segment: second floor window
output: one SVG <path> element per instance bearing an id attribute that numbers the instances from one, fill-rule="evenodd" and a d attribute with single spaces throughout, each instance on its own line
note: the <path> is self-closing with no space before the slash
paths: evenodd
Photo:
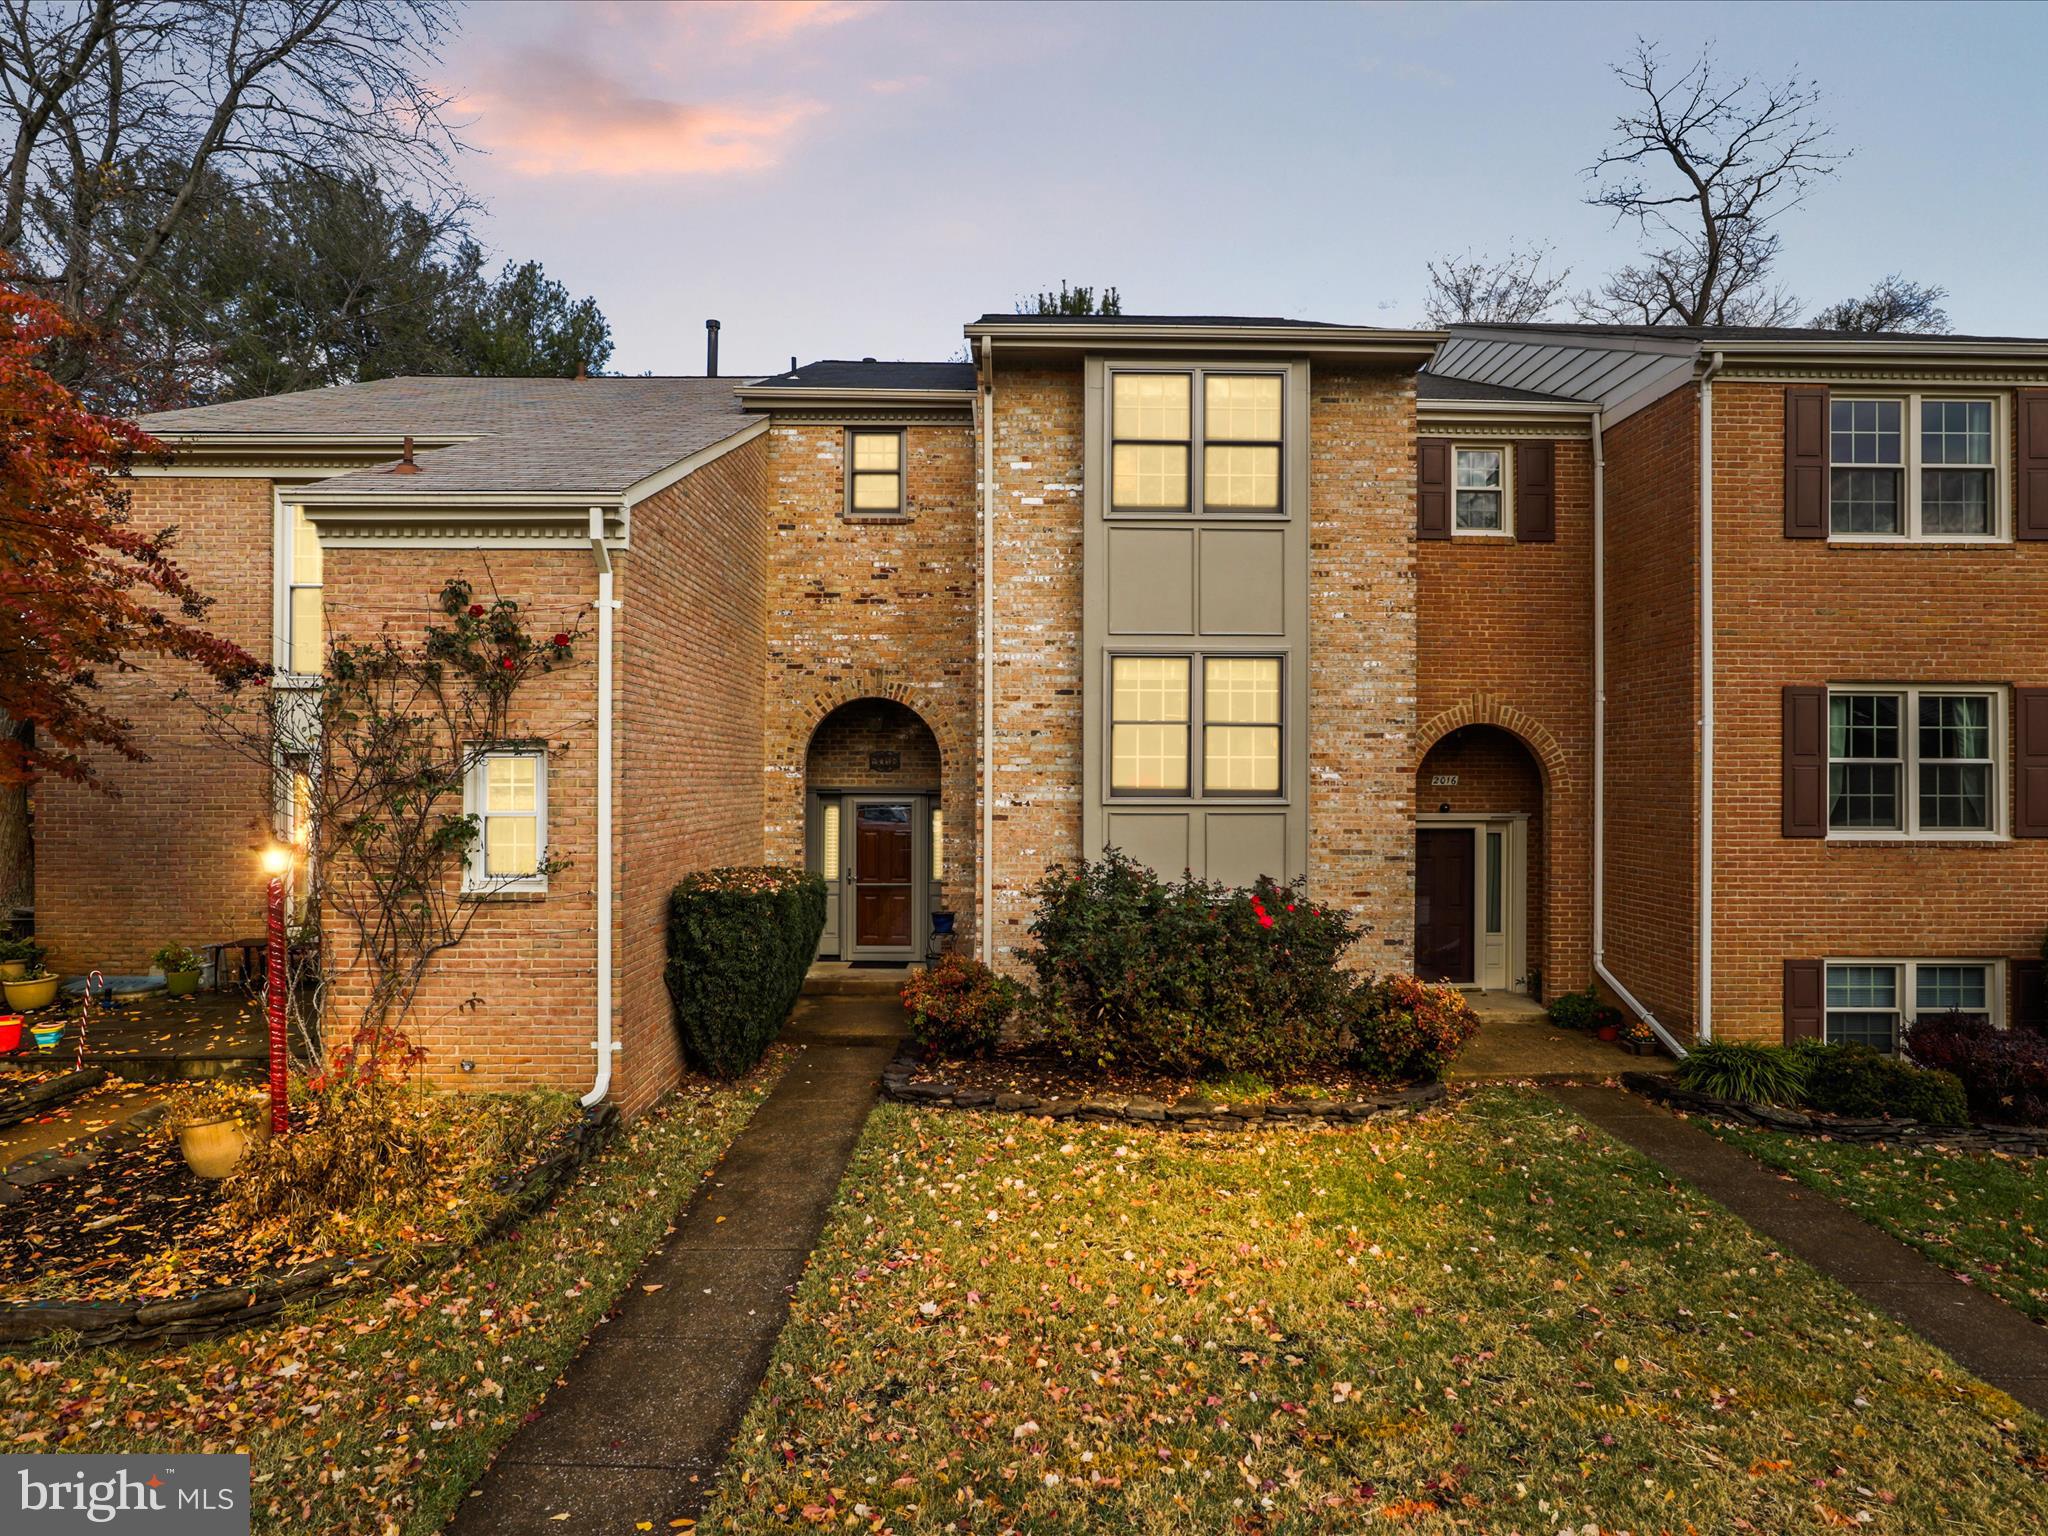
<path id="1" fill-rule="evenodd" d="M 1834 536 L 1912 539 L 1994 538 L 2000 533 L 1998 411 L 1994 399 L 1909 396 L 1833 398 L 1830 402 L 1830 533 Z"/>
<path id="2" fill-rule="evenodd" d="M 1999 695 L 1993 692 L 1925 689 L 1833 690 L 1828 698 L 1828 825 L 1830 834 L 1883 834 L 1933 837 L 1996 833 L 2000 801 L 1996 744 Z"/>
<path id="3" fill-rule="evenodd" d="M 1506 508 L 1506 451 L 1500 448 L 1459 448 L 1455 450 L 1454 474 L 1455 484 L 1454 532 L 1508 532 Z"/>
<path id="4" fill-rule="evenodd" d="M 323 558 L 317 531 L 300 506 L 292 505 L 287 509 L 286 592 L 286 640 L 283 667 L 287 673 L 314 675 L 324 671 L 323 580 Z"/>
<path id="5" fill-rule="evenodd" d="M 878 431 L 854 430 L 849 435 L 849 512 L 856 514 L 888 516 L 905 510 L 903 464 L 905 435 L 899 430 Z"/>
<path id="6" fill-rule="evenodd" d="M 1116 371 L 1110 381 L 1110 510 L 1120 512 L 1275 512 L 1283 505 L 1283 382 L 1278 373 Z"/>

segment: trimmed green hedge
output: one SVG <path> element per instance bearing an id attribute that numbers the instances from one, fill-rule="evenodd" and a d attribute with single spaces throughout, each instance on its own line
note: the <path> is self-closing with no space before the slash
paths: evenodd
<path id="1" fill-rule="evenodd" d="M 821 876 L 782 866 L 726 867 L 692 873 L 675 886 L 670 897 L 666 978 L 678 1032 L 689 1065 L 707 1074 L 729 1080 L 743 1075 L 760 1060 L 797 998 L 825 925 L 826 887 Z"/>

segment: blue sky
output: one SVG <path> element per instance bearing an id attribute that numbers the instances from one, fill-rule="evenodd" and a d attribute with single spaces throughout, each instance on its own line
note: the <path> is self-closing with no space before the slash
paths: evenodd
<path id="1" fill-rule="evenodd" d="M 766 371 L 816 357 L 932 358 L 952 355 L 965 320 L 1061 279 L 1118 285 L 1130 312 L 1236 312 L 1398 325 L 1418 324 L 1430 256 L 1547 240 L 1586 283 L 1631 254 L 1635 237 L 1583 203 L 1582 169 L 1606 143 L 1625 96 L 1608 71 L 1640 31 L 1681 62 L 1710 40 L 1725 71 L 1814 77 L 1849 162 L 1784 224 L 1783 282 L 1812 306 L 1862 290 L 1891 270 L 1947 287 L 1957 330 L 2048 335 L 2039 61 L 2048 47 L 2048 5 L 955 5 L 806 0 L 784 5 L 488 2 L 471 6 L 442 63 L 478 149 L 458 170 L 490 206 L 480 232 L 503 255 L 540 258 L 553 275 L 598 298 L 614 326 L 618 370 L 699 371 L 704 317 L 723 320 L 723 371 Z"/>

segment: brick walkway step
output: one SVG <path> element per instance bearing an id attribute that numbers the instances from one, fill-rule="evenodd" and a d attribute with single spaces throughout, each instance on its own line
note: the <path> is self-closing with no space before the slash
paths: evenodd
<path id="1" fill-rule="evenodd" d="M 453 1536 L 633 1532 L 646 1521 L 656 1533 L 697 1514 L 767 1365 L 786 1317 L 790 1295 L 812 1251 L 901 1033 L 902 1009 L 893 995 L 842 994 L 803 997 L 783 1038 L 803 1050 L 731 1145 L 670 1236 L 638 1273 L 614 1317 L 596 1330 L 539 1412 L 502 1451 L 448 1526 Z"/>
<path id="2" fill-rule="evenodd" d="M 2048 1331 L 1994 1296 L 1966 1284 L 1821 1193 L 1784 1178 L 1734 1147 L 1664 1110 L 1614 1087 L 1558 1087 L 1547 1090 L 1558 1100 L 1732 1212 L 1783 1250 L 1816 1268 L 1942 1350 L 1979 1378 L 2038 1413 L 2048 1415 Z"/>

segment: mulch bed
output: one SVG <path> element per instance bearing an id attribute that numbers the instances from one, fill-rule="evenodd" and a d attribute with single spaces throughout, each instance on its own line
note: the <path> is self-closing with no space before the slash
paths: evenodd
<path id="1" fill-rule="evenodd" d="M 909 1084 L 949 1084 L 957 1089 L 1001 1094 L 1026 1095 L 1043 1101 L 1107 1099 L 1151 1101 L 1169 1107 L 1189 1099 L 1247 1101 L 1360 1100 L 1388 1094 L 1389 1086 L 1354 1074 L 1324 1073 L 1269 1093 L 1251 1093 L 1234 1085 L 1222 1085 L 1156 1073 L 1078 1070 L 1051 1054 L 1022 1050 L 1001 1052 L 995 1058 L 942 1058 L 931 1062 L 908 1054 L 900 1059 L 912 1062 Z"/>

